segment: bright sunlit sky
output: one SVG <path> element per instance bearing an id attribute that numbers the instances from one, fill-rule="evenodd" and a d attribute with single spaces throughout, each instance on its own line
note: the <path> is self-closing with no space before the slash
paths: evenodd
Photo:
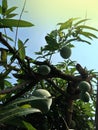
<path id="1" fill-rule="evenodd" d="M 23 19 L 28 20 L 34 24 L 36 25 L 34 27 L 25 29 L 19 30 L 19 37 L 25 40 L 27 38 L 29 38 L 30 39 L 27 45 L 27 54 L 31 56 L 34 56 L 34 52 L 39 50 L 40 46 L 44 45 L 45 44 L 45 40 L 44 39 L 45 35 L 57 27 L 57 23 L 61 22 L 65 22 L 67 20 L 72 17 L 89 18 L 91 19 L 87 24 L 92 26 L 96 28 L 98 28 L 98 0 L 27 0 L 26 4 L 25 11 L 22 16 Z M 90 45 L 83 43 L 76 43 L 74 44 L 76 47 L 72 49 L 72 54 L 71 59 L 78 62 L 79 63 L 84 67 L 86 66 L 89 69 L 94 69 L 98 71 L 98 58 L 97 60 L 98 54 L 98 40 L 93 39 L 95 40 L 92 41 L 92 45 Z M 9 5 L 12 6 L 18 6 L 17 12 L 20 13 L 22 9 L 24 1 L 25 0 L 8 0 Z M 54 63 L 56 63 L 60 61 L 64 61 L 63 60 L 58 54 L 53 58 Z M 98 35 L 98 32 L 95 34 Z"/>

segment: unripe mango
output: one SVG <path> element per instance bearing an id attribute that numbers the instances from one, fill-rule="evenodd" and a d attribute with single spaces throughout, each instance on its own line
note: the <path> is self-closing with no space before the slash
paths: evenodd
<path id="1" fill-rule="evenodd" d="M 43 75 L 46 75 L 50 73 L 51 70 L 49 66 L 45 65 L 41 65 L 40 67 L 39 65 L 38 72 L 39 73 Z"/>
<path id="2" fill-rule="evenodd" d="M 51 94 L 47 90 L 44 89 L 38 89 L 33 92 L 33 96 L 36 96 L 37 98 L 41 98 L 36 100 L 32 100 L 31 105 L 32 107 L 36 108 L 42 111 L 43 113 L 47 113 L 50 110 L 50 107 L 52 103 L 52 98 L 51 98 Z M 42 98 L 42 99 L 41 99 Z"/>
<path id="3" fill-rule="evenodd" d="M 71 56 L 71 49 L 67 46 L 64 47 L 60 50 L 60 54 L 62 58 L 67 59 Z"/>

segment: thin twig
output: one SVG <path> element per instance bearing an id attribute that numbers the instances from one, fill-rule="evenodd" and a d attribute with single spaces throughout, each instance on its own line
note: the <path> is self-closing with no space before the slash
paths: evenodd
<path id="1" fill-rule="evenodd" d="M 18 28 L 22 15 L 25 8 L 26 2 L 26 0 L 24 2 L 24 4 L 22 10 L 20 14 L 20 15 L 18 23 L 16 30 L 15 41 L 15 48 L 16 46 L 17 39 L 18 33 Z"/>
<path id="2" fill-rule="evenodd" d="M 69 128 L 67 124 L 67 123 L 63 117 L 62 118 L 63 120 L 67 129 L 68 130 L 69 130 Z"/>

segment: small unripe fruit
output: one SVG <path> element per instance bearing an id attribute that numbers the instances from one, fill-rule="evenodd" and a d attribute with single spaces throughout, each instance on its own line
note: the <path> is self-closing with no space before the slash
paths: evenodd
<path id="1" fill-rule="evenodd" d="M 90 94 L 87 92 L 81 92 L 80 95 L 80 99 L 85 102 L 89 102 L 90 98 Z"/>
<path id="2" fill-rule="evenodd" d="M 31 106 L 40 110 L 44 113 L 47 113 L 49 110 L 52 103 L 52 98 L 48 98 L 52 96 L 51 95 L 47 90 L 43 89 L 38 89 L 33 92 L 33 96 L 35 96 L 39 98 L 43 98 L 42 99 L 32 100 L 31 105 Z"/>
<path id="3" fill-rule="evenodd" d="M 49 67 L 46 65 L 41 65 L 40 67 L 39 65 L 38 72 L 39 73 L 43 75 L 46 75 L 50 73 L 51 70 L 50 67 Z"/>
<path id="4" fill-rule="evenodd" d="M 60 50 L 60 54 L 62 58 L 67 59 L 71 56 L 71 49 L 67 46 L 64 47 Z"/>
<path id="5" fill-rule="evenodd" d="M 90 92 L 91 87 L 89 83 L 86 81 L 81 81 L 79 85 L 80 91 L 82 91 L 87 92 L 85 91 Z"/>

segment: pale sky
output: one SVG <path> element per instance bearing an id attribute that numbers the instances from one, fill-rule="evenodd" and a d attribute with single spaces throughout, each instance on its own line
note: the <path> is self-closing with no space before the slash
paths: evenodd
<path id="1" fill-rule="evenodd" d="M 84 18 L 86 14 L 87 16 L 87 17 L 92 19 L 96 24 L 97 20 L 97 17 L 98 19 L 97 14 L 98 4 L 98 0 L 27 0 L 26 5 L 25 11 L 26 9 L 28 12 L 28 18 L 31 18 L 32 22 L 34 18 L 34 21 L 36 21 L 40 23 L 40 25 L 45 24 L 45 25 L 49 23 L 55 23 L 56 25 L 56 22 L 61 22 L 58 20 L 61 20 L 62 21 L 71 17 L 80 17 Z M 10 4 L 12 5 L 19 6 L 20 9 L 21 7 L 22 9 L 23 5 L 24 0 L 9 0 L 9 6 Z"/>
<path id="2" fill-rule="evenodd" d="M 34 53 L 34 51 L 38 51 L 39 47 L 46 43 L 44 39 L 45 35 L 54 29 L 56 29 L 56 24 L 60 22 L 64 22 L 70 18 L 73 17 L 77 17 L 84 18 L 86 17 L 92 19 L 88 22 L 88 25 L 90 25 L 96 28 L 98 28 L 98 0 L 27 0 L 25 10 L 28 13 L 24 13 L 22 17 L 23 18 L 35 24 L 35 26 L 24 31 L 26 29 L 19 30 L 19 34 L 21 35 L 21 38 L 26 38 L 26 37 L 30 39 L 28 44 L 27 51 L 29 55 L 35 54 Z M 72 57 L 71 58 L 76 61 L 80 63 L 81 65 L 89 67 L 87 68 L 89 69 L 97 69 L 98 72 L 98 63 L 97 59 L 98 55 L 98 40 L 94 40 L 91 45 L 76 43 L 76 48 L 73 49 Z M 10 6 L 11 5 L 18 6 L 19 10 L 16 10 L 21 12 L 21 7 L 22 9 L 24 0 L 8 0 Z M 55 62 L 63 60 L 57 55 L 56 55 L 54 59 Z M 98 35 L 98 33 L 95 34 Z"/>

